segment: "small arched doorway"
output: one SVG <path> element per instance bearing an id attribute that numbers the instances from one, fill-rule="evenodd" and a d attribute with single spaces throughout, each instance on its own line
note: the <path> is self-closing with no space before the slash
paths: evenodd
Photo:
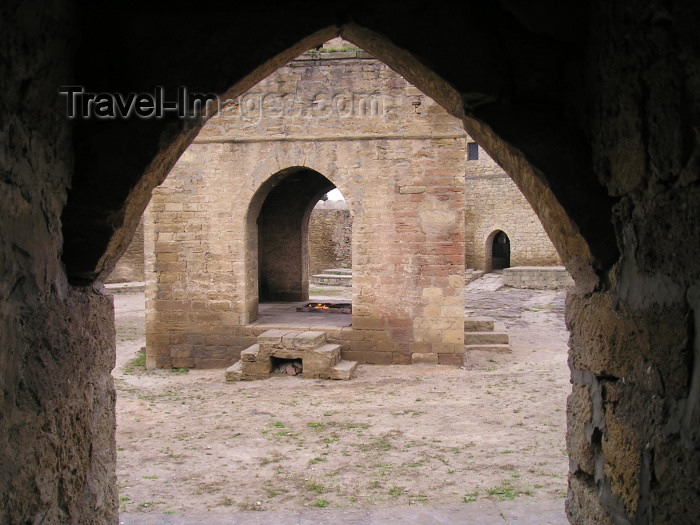
<path id="1" fill-rule="evenodd" d="M 491 270 L 498 270 L 510 267 L 510 241 L 505 232 L 498 230 L 493 236 L 491 250 L 492 257 L 491 260 Z"/>

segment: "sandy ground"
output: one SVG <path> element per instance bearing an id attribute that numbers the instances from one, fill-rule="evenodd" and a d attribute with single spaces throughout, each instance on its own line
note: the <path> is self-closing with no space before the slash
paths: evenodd
<path id="1" fill-rule="evenodd" d="M 513 354 L 470 355 L 464 369 L 432 366 L 360 366 L 356 380 L 342 382 L 276 377 L 265 381 L 225 384 L 222 370 L 146 371 L 132 363 L 144 341 L 143 292 L 116 293 L 117 365 L 113 373 L 117 390 L 117 472 L 121 511 L 166 514 L 234 510 L 290 510 L 308 507 L 374 508 L 413 505 L 469 504 L 484 499 L 508 500 L 522 498 L 562 501 L 566 491 L 565 404 L 570 387 L 566 362 L 567 332 L 563 323 L 563 292 L 504 289 L 492 291 L 476 282 L 466 288 L 465 308 L 468 315 L 489 316 L 504 321 L 511 338 Z M 346 291 L 325 290 L 328 297 L 342 296 Z"/>

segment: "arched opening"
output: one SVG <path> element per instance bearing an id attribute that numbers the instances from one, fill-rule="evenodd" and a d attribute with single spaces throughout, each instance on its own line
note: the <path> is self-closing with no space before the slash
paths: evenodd
<path id="1" fill-rule="evenodd" d="M 441 74 L 456 87 L 458 93 L 463 94 L 458 100 L 469 112 L 476 115 L 480 126 L 493 131 L 492 146 L 502 136 L 503 142 L 513 146 L 508 152 L 501 148 L 502 156 L 511 156 L 511 164 L 528 162 L 538 157 L 527 151 L 531 144 L 541 144 L 544 154 L 540 157 L 544 188 L 551 179 L 553 193 L 569 203 L 573 222 L 591 217 L 589 221 L 583 220 L 585 227 L 580 235 L 587 236 L 596 243 L 594 254 L 603 259 L 600 265 L 593 265 L 595 271 L 601 277 L 601 288 L 595 290 L 595 296 L 575 297 L 568 304 L 570 305 L 570 318 L 577 322 L 572 324 L 577 330 L 572 336 L 572 377 L 576 382 L 569 411 L 576 425 L 572 425 L 572 443 L 568 449 L 572 452 L 572 465 L 580 465 L 571 477 L 571 504 L 573 507 L 577 501 L 589 502 L 587 506 L 596 510 L 596 494 L 606 509 L 611 509 L 619 514 L 628 514 L 633 521 L 637 515 L 643 520 L 665 507 L 680 517 L 684 508 L 696 510 L 688 505 L 684 507 L 672 499 L 691 501 L 693 467 L 688 467 L 688 470 L 655 468 L 672 455 L 671 449 L 681 460 L 691 458 L 692 451 L 684 452 L 672 439 L 687 443 L 686 435 L 692 436 L 693 414 L 689 412 L 681 419 L 677 411 L 670 411 L 661 423 L 651 417 L 651 428 L 646 426 L 636 433 L 626 430 L 640 420 L 633 416 L 639 412 L 629 400 L 647 394 L 637 381 L 616 380 L 620 377 L 644 377 L 633 366 L 644 369 L 650 361 L 653 364 L 646 369 L 660 379 L 655 382 L 676 389 L 667 391 L 657 386 L 662 396 L 668 396 L 670 406 L 694 406 L 674 402 L 688 395 L 685 390 L 695 384 L 675 370 L 683 370 L 691 361 L 685 354 L 693 346 L 687 341 L 690 333 L 694 333 L 687 325 L 689 303 L 695 304 L 695 298 L 686 300 L 683 287 L 692 282 L 694 269 L 688 266 L 685 259 L 679 262 L 672 257 L 663 257 L 666 242 L 672 244 L 682 238 L 692 238 L 692 226 L 697 223 L 676 211 L 694 208 L 684 205 L 691 202 L 695 194 L 673 188 L 676 194 L 671 194 L 671 185 L 665 184 L 664 191 L 669 195 L 657 195 L 652 191 L 640 196 L 633 188 L 647 182 L 647 178 L 656 177 L 657 171 L 668 175 L 667 170 L 657 170 L 653 162 L 650 168 L 645 159 L 667 158 L 666 152 L 675 151 L 659 138 L 670 134 L 679 119 L 665 119 L 673 124 L 648 125 L 650 116 L 653 124 L 655 114 L 672 112 L 690 114 L 695 108 L 677 108 L 675 103 L 670 111 L 665 98 L 653 96 L 662 90 L 673 93 L 663 78 L 681 78 L 680 75 L 689 70 L 678 64 L 657 68 L 657 56 L 669 48 L 654 46 L 655 51 L 645 51 L 646 35 L 652 34 L 641 24 L 635 24 L 621 18 L 629 13 L 613 14 L 603 10 L 592 10 L 590 19 L 579 17 L 587 21 L 587 25 L 596 28 L 594 38 L 584 38 L 590 35 L 583 28 L 580 32 L 560 30 L 568 26 L 560 23 L 560 18 L 538 16 L 540 12 L 520 10 L 514 16 L 504 17 L 496 6 L 492 17 L 464 16 L 465 23 L 469 18 L 483 26 L 483 32 L 502 42 L 513 42 L 511 45 L 486 47 L 492 42 L 477 35 L 473 38 L 477 45 L 466 45 L 467 42 L 449 38 L 451 34 L 472 35 L 471 31 L 464 30 L 461 17 L 453 15 L 449 19 L 459 26 L 457 31 L 449 27 L 443 31 L 444 38 L 424 48 L 419 36 L 431 32 L 420 31 L 420 25 L 411 21 L 411 13 L 418 13 L 420 20 L 440 20 L 439 13 L 428 17 L 423 9 L 406 10 L 407 16 L 400 21 L 400 29 L 380 26 L 387 19 L 391 24 L 394 17 L 380 16 L 374 13 L 367 15 L 368 19 L 379 27 L 376 29 L 390 38 L 395 38 L 409 56 L 412 50 L 422 57 L 423 63 L 434 63 L 437 74 Z M 76 140 L 76 169 L 72 178 L 72 190 L 66 214 L 61 222 L 54 217 L 60 206 L 44 207 L 39 214 L 37 205 L 37 245 L 55 261 L 59 248 L 50 251 L 50 247 L 61 242 L 50 244 L 40 237 L 47 230 L 54 236 L 59 224 L 67 225 L 63 252 L 71 280 L 74 282 L 91 282 L 101 267 L 108 268 L 111 255 L 118 251 L 119 238 L 105 252 L 106 241 L 113 233 L 126 207 L 126 223 L 128 229 L 130 211 L 140 205 L 146 197 L 141 198 L 139 189 L 130 194 L 130 205 L 123 205 L 126 194 L 134 188 L 134 182 L 149 189 L 158 182 L 156 169 L 167 169 L 167 157 L 164 163 L 162 157 L 153 163 L 149 181 L 141 185 L 133 174 L 139 175 L 145 165 L 153 160 L 154 152 L 159 151 L 154 145 L 166 138 L 161 134 L 165 126 L 116 126 L 117 132 L 94 133 L 96 127 L 85 127 L 82 137 L 96 137 L 92 142 Z M 193 55 L 201 57 L 201 70 L 208 69 L 221 76 L 222 68 L 210 67 L 210 63 L 217 64 L 221 56 L 226 56 L 229 63 L 241 63 L 241 68 L 250 68 L 271 53 L 263 44 L 283 46 L 299 36 L 283 32 L 284 27 L 294 28 L 303 35 L 331 20 L 346 20 L 354 17 L 332 13 L 327 18 L 309 27 L 288 22 L 295 13 L 282 12 L 285 23 L 269 31 L 276 36 L 272 39 L 256 25 L 252 26 L 258 34 L 246 41 L 247 33 L 242 32 L 242 38 L 222 39 L 219 53 L 205 52 L 209 50 L 204 44 L 197 45 L 197 38 L 164 39 L 154 23 L 152 30 L 138 32 L 145 39 L 130 49 L 117 38 L 108 38 L 100 25 L 94 24 L 92 32 L 86 30 L 85 47 L 94 50 L 94 54 L 102 54 L 100 44 L 104 40 L 119 48 L 120 53 L 138 53 L 138 58 L 131 60 L 128 54 L 123 56 L 122 64 L 127 64 L 134 77 L 121 74 L 117 60 L 92 60 L 93 53 L 76 53 L 78 70 L 86 71 L 80 66 L 90 62 L 114 69 L 113 73 L 102 78 L 119 79 L 120 86 L 136 86 L 145 84 L 135 77 L 138 72 L 156 78 L 160 72 L 157 66 L 170 67 L 182 75 L 185 72 L 197 77 L 202 86 L 219 86 L 206 75 L 199 75 L 187 68 L 172 68 L 170 60 L 163 60 L 164 54 L 154 52 L 147 39 L 150 34 L 153 42 L 185 42 Z M 65 294 L 65 286 L 61 286 L 59 278 L 55 293 L 61 302 L 47 312 L 40 310 L 31 299 L 18 307 L 11 304 L 25 319 L 51 319 L 43 314 L 58 311 L 54 318 L 64 320 L 59 330 L 46 323 L 45 334 L 42 326 L 37 325 L 36 345 L 33 340 L 23 344 L 34 352 L 44 348 L 48 341 L 55 356 L 66 349 L 90 350 L 88 355 L 109 355 L 111 330 L 108 322 L 98 323 L 89 331 L 77 329 L 80 312 L 75 304 L 77 301 L 67 302 L 61 294 Z M 671 310 L 667 307 L 673 300 L 683 305 L 672 311 L 673 319 L 686 319 L 685 325 L 666 324 L 671 327 L 669 341 L 648 345 L 659 350 L 652 350 L 640 345 L 639 353 L 649 352 L 639 359 L 630 358 L 626 353 L 638 348 L 630 339 L 620 336 L 642 333 L 645 328 L 666 325 L 659 318 L 655 288 L 629 285 L 651 276 L 657 271 L 660 278 L 675 277 L 675 288 L 682 287 L 673 297 L 664 300 L 662 312 Z M 49 399 L 53 385 L 59 385 L 66 398 L 65 404 L 59 404 L 56 410 L 47 410 L 48 423 L 39 418 L 44 417 L 44 409 L 37 410 L 38 416 L 21 414 L 30 421 L 33 416 L 37 420 L 36 428 L 62 428 L 60 418 L 68 419 L 64 414 L 73 415 L 70 409 L 76 406 L 81 410 L 89 404 L 84 400 L 84 389 L 65 390 L 66 374 L 45 374 L 40 370 L 37 383 L 46 383 L 48 386 L 33 390 L 34 397 L 40 399 L 45 395 Z M 625 250 L 625 264 L 617 265 L 618 279 L 606 279 L 605 273 L 619 255 L 610 239 L 612 223 L 609 218 L 614 203 L 605 197 L 615 195 L 630 199 L 624 205 L 616 207 L 619 246 Z M 88 470 L 107 473 L 96 477 L 97 490 L 89 492 L 99 497 L 114 490 L 108 490 L 110 459 L 103 460 L 107 468 L 103 468 L 99 458 L 78 462 L 71 460 L 79 478 Z M 580 75 L 584 83 L 582 87 L 575 82 L 560 82 L 559 89 L 553 88 L 549 75 L 538 76 L 537 73 L 549 67 L 552 75 L 558 75 L 564 67 L 570 72 L 569 81 L 584 71 L 614 69 L 617 74 L 605 75 L 591 82 L 590 75 Z M 108 402 L 103 403 L 107 408 L 93 408 L 91 404 L 89 410 L 95 410 L 93 419 L 100 421 L 92 435 L 99 446 L 109 441 L 110 411 Z M 46 432 L 32 452 L 38 451 L 43 442 L 57 443 L 69 451 L 77 450 L 79 453 L 86 441 L 80 438 L 91 435 L 89 430 L 79 429 L 70 435 L 77 437 L 74 444 Z M 628 101 L 620 108 L 619 97 L 604 97 L 605 93 L 617 93 L 619 88 L 629 89 L 629 80 L 648 76 L 657 81 L 648 83 L 652 94 L 623 91 Z M 623 318 L 609 328 L 601 328 L 595 317 L 622 315 L 620 306 L 627 298 L 638 309 L 633 318 Z M 13 273 L 8 281 L 12 285 L 31 281 L 31 277 L 44 270 L 33 263 L 30 270 L 25 270 L 29 265 L 14 264 L 7 266 Z M 21 489 L 32 481 L 19 481 L 20 488 L 13 491 L 22 496 L 13 498 L 11 509 L 38 508 L 39 491 L 25 491 L 31 495 L 27 499 Z M 63 202 L 64 188 L 72 176 L 67 166 L 63 177 L 50 177 L 51 184 L 39 191 L 47 196 L 55 186 L 58 202 Z M 481 73 L 486 68 L 475 59 L 483 55 L 483 64 L 508 64 L 502 76 L 513 90 L 501 89 L 496 75 L 489 76 Z M 93 374 L 89 359 L 77 359 L 67 368 L 69 383 L 71 378 L 81 378 Z M 639 155 L 621 158 L 614 146 L 620 144 L 620 136 L 634 144 L 639 143 Z M 96 297 L 89 297 L 88 293 L 96 294 L 86 287 L 82 290 L 70 290 L 85 304 L 89 299 L 93 304 L 88 304 L 92 316 L 101 305 Z M 566 33 L 566 42 L 579 41 L 597 51 L 575 59 L 576 45 L 561 46 L 562 33 Z M 562 162 L 566 162 L 566 151 L 583 151 L 583 158 L 570 164 L 579 164 L 580 170 L 562 169 Z M 554 136 L 560 136 L 562 143 L 569 143 L 569 148 L 563 149 L 553 145 L 553 141 L 537 140 L 533 135 L 544 130 Z M 670 439 L 660 430 L 667 421 L 684 421 L 680 437 L 675 431 Z M 8 372 L 9 391 L 14 387 L 18 391 L 26 390 L 18 378 L 31 377 L 31 374 Z M 566 183 L 585 181 L 586 171 L 594 185 L 598 179 L 602 191 L 588 191 L 577 184 Z M 626 46 L 640 51 L 629 53 L 629 58 L 619 49 L 616 38 L 630 38 L 634 45 Z M 641 460 L 627 460 L 636 454 L 621 456 L 613 453 L 624 446 L 624 450 L 643 450 Z M 518 45 L 521 37 L 536 33 L 539 47 Z M 686 360 L 676 367 L 662 368 L 669 355 L 679 355 Z M 124 40 L 133 35 L 124 30 L 134 27 L 124 23 L 116 26 L 115 35 L 123 35 Z M 557 45 L 571 55 L 551 53 L 551 58 L 541 51 Z M 543 200 L 538 196 L 538 182 L 532 182 L 529 187 L 532 198 L 538 200 L 541 208 Z M 451 62 L 470 63 L 471 72 L 464 75 L 459 67 L 452 67 Z M 570 263 L 584 269 L 590 261 L 583 256 Z M 529 119 L 527 113 L 552 110 L 540 119 Z M 206 44 L 211 45 L 210 35 L 217 33 L 218 28 L 207 26 Z M 607 225 L 607 235 L 598 237 L 595 225 Z M 570 228 L 562 234 L 566 241 L 560 243 L 565 248 L 571 243 L 566 237 L 577 230 Z M 61 145 L 69 133 L 51 133 Z M 666 31 L 673 31 L 680 23 L 668 23 L 668 18 L 664 19 Z M 596 135 L 596 140 L 588 143 L 575 140 L 580 135 L 584 139 Z M 660 216 L 673 227 L 658 228 Z M 613 496 L 623 495 L 625 499 L 617 508 Z M 558 226 L 557 216 L 550 216 L 551 230 Z M 30 228 L 18 231 L 23 238 L 34 232 Z M 513 38 L 506 40 L 497 28 L 508 31 Z M 77 340 L 66 340 L 55 335 L 69 334 Z M 53 507 L 64 510 L 66 501 L 59 501 Z M 84 504 L 76 511 L 76 516 L 84 508 L 94 509 L 93 505 Z M 654 436 L 653 447 L 649 448 L 645 437 Z M 485 85 L 469 86 L 472 78 L 484 83 Z M 591 427 L 594 427 L 592 445 L 587 442 Z M 677 173 L 682 163 L 673 163 L 672 173 Z M 689 43 L 678 30 L 680 45 Z M 227 55 L 226 40 L 236 51 Z M 14 331 L 18 325 L 33 328 L 31 324 L 16 323 L 11 326 Z M 228 24 L 236 17 L 217 17 Z M 228 76 L 237 79 L 236 70 L 227 70 Z M 629 122 L 641 120 L 641 126 L 629 126 Z M 94 374 L 99 380 L 104 374 L 101 368 Z M 178 56 L 178 52 L 169 49 L 167 56 Z M 173 83 L 183 77 L 169 76 L 168 79 Z M 93 72 L 89 69 L 83 75 L 89 80 Z M 32 362 L 26 359 L 8 360 L 8 362 Z M 620 423 L 620 416 L 630 415 L 627 421 Z M 546 30 L 556 25 L 559 29 L 556 33 Z M 46 265 L 51 268 L 58 266 L 47 259 Z M 591 421 L 580 414 L 593 413 Z M 680 10 L 674 20 L 684 20 Z M 161 27 L 177 27 L 176 24 L 159 24 Z M 692 464 L 690 461 L 677 461 L 678 465 Z M 113 148 L 100 148 L 100 144 L 114 145 Z M 576 249 L 565 250 L 566 253 L 576 255 Z M 235 25 L 226 28 L 236 35 Z M 103 369 L 109 366 L 109 359 L 104 359 Z M 572 134 L 559 133 L 571 127 Z M 54 305 L 50 301 L 35 301 L 42 304 Z M 107 187 L 111 179 L 120 183 Z M 132 142 L 119 140 L 119 138 L 131 137 Z M 584 157 L 589 151 L 594 162 Z M 38 198 L 26 202 L 44 203 Z M 603 337 L 589 337 L 602 331 Z M 50 216 L 49 229 L 43 227 Z M 662 100 L 650 106 L 649 100 Z M 56 487 L 62 481 L 54 476 Z M 591 93 L 590 97 L 582 97 L 581 93 Z M 615 396 L 612 401 L 601 396 Z M 510 102 L 506 104 L 491 104 L 491 102 Z M 688 137 L 688 131 L 682 131 L 683 137 Z M 102 301 L 107 312 L 108 301 Z M 27 457 L 35 457 L 37 454 L 23 454 Z M 97 381 L 91 381 L 89 386 L 99 384 Z M 691 391 L 694 396 L 698 390 L 694 387 Z M 11 413 L 20 409 L 11 406 Z M 61 457 L 75 456 L 72 454 L 62 454 Z M 532 60 L 537 54 L 542 60 Z M 603 440 L 603 452 L 601 452 L 600 441 Z M 84 20 L 90 23 L 89 13 Z M 401 65 L 401 54 L 396 61 Z M 91 396 L 100 401 L 100 395 Z M 648 16 L 640 11 L 639 17 Z M 679 99 L 683 100 L 684 93 L 680 93 Z M 653 351 L 664 358 L 658 359 Z M 69 150 L 69 148 L 56 148 L 56 150 Z M 655 471 L 656 477 L 647 474 Z M 362 12 L 357 17 L 362 22 Z M 662 516 L 672 521 L 668 514 Z M 577 207 L 574 203 L 586 203 Z M 650 397 L 658 399 L 658 393 Z M 69 499 L 71 491 L 65 491 Z M 580 517 L 581 522 L 589 516 Z M 92 78 L 101 78 L 95 73 Z M 605 133 L 596 133 L 601 128 Z M 586 199 L 590 195 L 598 198 Z M 25 356 L 31 352 L 23 350 Z M 201 25 L 191 24 L 198 29 Z M 7 192 L 14 199 L 14 193 Z M 53 491 L 60 495 L 63 491 Z M 626 519 L 622 515 L 618 521 Z M 246 24 L 250 17 L 245 17 Z M 69 488 L 69 483 L 62 484 Z"/>
<path id="2" fill-rule="evenodd" d="M 505 232 L 498 230 L 493 237 L 491 244 L 491 270 L 499 270 L 510 267 L 510 242 L 509 238 Z"/>
<path id="3" fill-rule="evenodd" d="M 341 192 L 336 188 L 317 202 L 310 214 L 308 232 L 308 245 L 309 295 L 312 300 L 323 300 L 320 298 L 331 296 L 351 300 L 352 273 L 352 219 L 349 208 Z"/>
<path id="4" fill-rule="evenodd" d="M 251 304 L 270 301 L 303 301 L 309 298 L 309 255 L 308 251 L 309 227 L 309 218 L 314 207 L 323 195 L 334 189 L 335 185 L 327 178 L 316 171 L 305 167 L 291 167 L 275 173 L 261 186 L 251 201 L 248 217 L 248 255 L 249 265 L 248 294 L 251 298 Z M 251 315 L 252 321 L 258 315 Z"/>

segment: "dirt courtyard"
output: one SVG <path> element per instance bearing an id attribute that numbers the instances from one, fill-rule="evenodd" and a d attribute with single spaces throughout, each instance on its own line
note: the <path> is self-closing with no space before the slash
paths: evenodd
<path id="1" fill-rule="evenodd" d="M 225 384 L 223 370 L 144 370 L 138 352 L 144 344 L 144 294 L 140 292 L 117 292 L 114 297 L 117 331 L 117 364 L 113 373 L 117 392 L 117 473 L 121 511 L 180 515 L 192 512 L 238 510 L 289 510 L 307 507 L 379 507 L 471 503 L 486 498 L 504 500 L 527 498 L 562 501 L 566 493 L 565 406 L 570 387 L 567 363 L 567 333 L 563 320 L 564 291 L 535 291 L 504 288 L 491 292 L 496 276 L 466 287 L 465 310 L 468 315 L 493 317 L 505 323 L 514 353 L 469 355 L 464 369 L 434 366 L 359 366 L 357 377 L 350 381 L 305 380 L 297 377 L 276 377 L 263 381 Z M 348 291 L 328 288 L 315 293 L 337 297 Z"/>

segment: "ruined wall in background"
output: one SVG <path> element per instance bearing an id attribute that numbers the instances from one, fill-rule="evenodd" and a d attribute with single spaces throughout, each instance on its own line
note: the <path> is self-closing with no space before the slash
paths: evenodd
<path id="1" fill-rule="evenodd" d="M 349 210 L 343 201 L 320 201 L 311 213 L 309 224 L 309 275 L 317 274 L 327 269 L 338 268 L 352 268 L 352 222 Z"/>
<path id="2" fill-rule="evenodd" d="M 65 103 L 57 95 L 57 86 L 71 84 L 73 48 L 63 37 L 76 32 L 72 7 L 63 1 L 39 6 L 34 13 L 31 8 L 21 9 L 11 2 L 1 8 L 0 27 L 4 45 L 0 49 L 2 97 L 0 101 L 0 229 L 0 466 L 0 523 L 117 523 L 114 427 L 114 390 L 110 373 L 114 363 L 115 337 L 111 297 L 92 287 L 74 288 L 68 285 L 60 259 L 62 248 L 61 217 L 73 168 L 72 124 L 65 118 Z"/>

